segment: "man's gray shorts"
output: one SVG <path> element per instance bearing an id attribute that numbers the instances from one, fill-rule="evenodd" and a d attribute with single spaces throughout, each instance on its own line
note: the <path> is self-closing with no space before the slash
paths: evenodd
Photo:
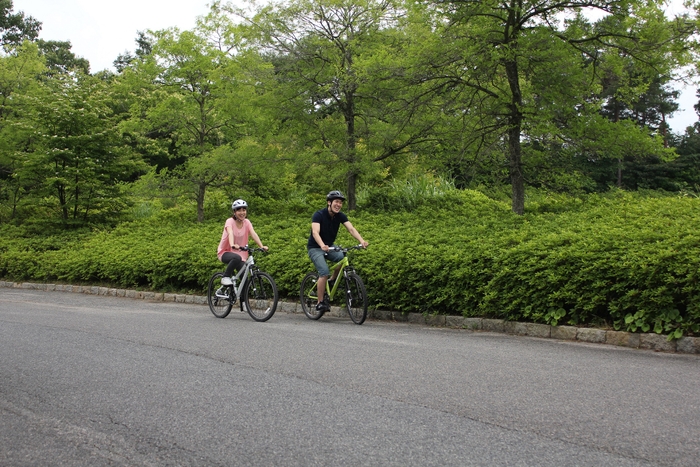
<path id="1" fill-rule="evenodd" d="M 330 270 L 326 262 L 327 259 L 335 263 L 341 261 L 345 255 L 340 251 L 330 251 L 326 253 L 320 248 L 312 248 L 308 250 L 308 254 L 316 269 L 320 277 L 326 276 L 330 276 Z"/>

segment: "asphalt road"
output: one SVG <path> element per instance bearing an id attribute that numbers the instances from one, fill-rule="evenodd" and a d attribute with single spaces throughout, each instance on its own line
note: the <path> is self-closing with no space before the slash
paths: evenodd
<path id="1" fill-rule="evenodd" d="M 268 323 L 257 323 L 235 310 L 227 319 L 217 319 L 203 306 L 58 292 L 0 289 L 0 466 L 166 466 L 301 465 L 366 466 L 700 466 L 700 357 L 534 338 L 373 321 L 358 327 L 346 319 L 325 317 L 316 323 L 302 315 L 277 313 Z"/>

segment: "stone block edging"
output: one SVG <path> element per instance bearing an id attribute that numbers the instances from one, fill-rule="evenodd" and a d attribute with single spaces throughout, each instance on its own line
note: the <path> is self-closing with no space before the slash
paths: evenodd
<path id="1" fill-rule="evenodd" d="M 579 328 L 572 326 L 552 326 L 544 324 L 516 322 L 511 322 L 498 319 L 476 318 L 466 318 L 459 316 L 444 316 L 444 324 L 432 315 L 425 316 L 419 313 L 409 313 L 405 314 L 374 310 L 371 316 L 375 319 L 391 320 L 413 324 L 421 324 L 477 331 L 483 331 L 534 337 L 576 341 L 591 343 L 597 343 L 665 352 L 700 354 L 700 337 L 683 337 L 676 341 L 668 341 L 666 336 L 653 333 L 635 333 L 592 328 Z"/>
<path id="2" fill-rule="evenodd" d="M 692 354 L 700 354 L 700 337 L 683 337 L 675 341 L 668 341 L 666 336 L 653 333 L 636 333 L 590 328 L 579 328 L 571 326 L 552 326 L 544 324 L 513 322 L 498 319 L 476 318 L 465 318 L 460 316 L 434 315 L 426 315 L 419 313 L 406 313 L 375 309 L 369 310 L 368 317 L 379 320 L 391 320 L 404 323 L 511 334 L 524 336 L 597 343 L 665 352 Z M 0 281 L 0 288 L 12 288 L 30 290 L 57 291 L 129 298 L 154 301 L 185 303 L 201 305 L 207 305 L 207 296 L 130 290 L 95 286 L 78 286 L 74 285 Z M 301 309 L 296 302 L 279 301 L 278 311 L 289 313 L 301 313 Z M 329 315 L 344 318 L 348 316 L 341 307 L 333 307 Z"/>

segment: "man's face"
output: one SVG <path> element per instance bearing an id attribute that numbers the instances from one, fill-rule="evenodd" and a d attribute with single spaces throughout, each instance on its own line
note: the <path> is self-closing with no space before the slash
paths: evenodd
<path id="1" fill-rule="evenodd" d="M 343 200 L 339 199 L 335 199 L 331 201 L 330 206 L 330 211 L 335 214 L 339 213 L 341 211 L 343 203 Z"/>

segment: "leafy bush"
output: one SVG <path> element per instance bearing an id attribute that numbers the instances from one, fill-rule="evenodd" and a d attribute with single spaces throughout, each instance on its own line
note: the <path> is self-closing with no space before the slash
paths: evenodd
<path id="1" fill-rule="evenodd" d="M 380 213 L 376 207 L 350 212 L 350 219 L 370 244 L 369 250 L 352 253 L 351 261 L 367 284 L 371 306 L 406 312 L 442 313 L 556 324 L 609 326 L 621 330 L 665 333 L 674 338 L 700 332 L 700 199 L 619 192 L 577 197 L 532 193 L 525 216 L 514 216 L 507 202 L 493 200 L 478 192 L 451 190 L 448 201 L 415 203 L 413 209 L 399 209 Z M 147 217 L 112 229 L 37 237 L 5 225 L 0 235 L 0 277 L 17 280 L 34 280 L 110 284 L 114 286 L 204 292 L 209 275 L 224 268 L 215 256 L 224 218 L 196 225 L 180 211 L 163 209 Z M 300 278 L 313 268 L 305 252 L 311 216 L 323 203 L 321 198 L 304 206 L 298 199 L 290 204 L 280 203 L 278 212 L 251 209 L 251 219 L 263 242 L 271 248 L 269 254 L 256 256 L 256 262 L 276 279 L 282 297 L 297 299 Z M 342 228 L 337 243 L 350 246 L 356 241 Z"/>
<path id="2" fill-rule="evenodd" d="M 384 187 L 364 187 L 358 195 L 358 204 L 369 210 L 377 212 L 410 211 L 426 204 L 440 204 L 449 202 L 452 196 L 456 196 L 457 191 L 453 181 L 442 177 L 437 177 L 425 174 L 421 176 L 414 176 L 406 180 L 391 179 Z"/>

